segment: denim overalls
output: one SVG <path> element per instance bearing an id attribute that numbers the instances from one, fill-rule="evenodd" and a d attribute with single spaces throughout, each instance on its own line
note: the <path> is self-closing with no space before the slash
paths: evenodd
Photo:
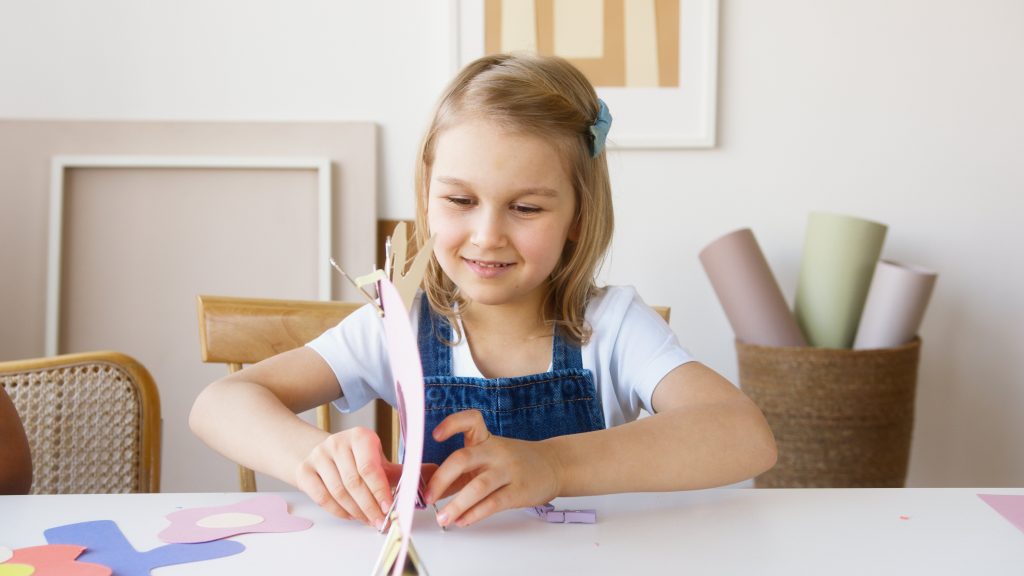
<path id="1" fill-rule="evenodd" d="M 441 464 L 447 456 L 463 446 L 463 436 L 459 434 L 440 444 L 432 439 L 432 430 L 446 417 L 461 410 L 476 409 L 480 411 L 489 431 L 498 436 L 535 441 L 563 435 L 602 429 L 605 425 L 603 414 L 590 371 L 583 368 L 580 348 L 564 341 L 556 331 L 553 338 L 552 372 L 509 378 L 488 379 L 452 376 L 452 349 L 442 343 L 438 337 L 451 340 L 453 330 L 445 317 L 432 313 L 427 298 L 422 296 L 418 331 L 418 344 L 423 370 L 425 390 L 425 425 L 423 462 Z"/>

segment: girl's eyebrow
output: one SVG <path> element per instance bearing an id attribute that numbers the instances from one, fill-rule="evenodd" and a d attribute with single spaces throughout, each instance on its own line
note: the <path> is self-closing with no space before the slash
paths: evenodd
<path id="1" fill-rule="evenodd" d="M 538 187 L 526 187 L 515 191 L 517 195 L 536 195 L 548 197 L 554 197 L 558 196 L 558 192 L 554 189 L 548 187 L 540 186 Z M 448 176 L 439 176 L 434 179 L 438 182 L 444 184 L 469 189 L 473 187 L 467 182 L 459 178 Z"/>

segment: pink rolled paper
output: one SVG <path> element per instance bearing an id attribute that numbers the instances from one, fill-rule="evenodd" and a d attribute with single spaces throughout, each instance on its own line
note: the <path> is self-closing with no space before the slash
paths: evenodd
<path id="1" fill-rule="evenodd" d="M 886 348 L 901 345 L 913 339 L 918 332 L 937 278 L 937 273 L 920 267 L 910 266 L 887 260 L 879 260 L 871 284 L 854 343 L 854 349 L 865 349 Z"/>
<path id="2" fill-rule="evenodd" d="M 737 338 L 746 343 L 765 346 L 784 347 L 807 346 L 806 341 L 791 311 L 751 230 L 744 228 L 722 236 L 708 245 L 699 253 L 699 257 Z"/>

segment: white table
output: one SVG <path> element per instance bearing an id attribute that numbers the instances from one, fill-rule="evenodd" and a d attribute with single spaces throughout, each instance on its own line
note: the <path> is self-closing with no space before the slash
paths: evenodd
<path id="1" fill-rule="evenodd" d="M 1024 534 L 977 497 L 978 493 L 1024 494 L 1024 489 L 839 489 L 783 490 L 728 489 L 658 494 L 635 494 L 555 500 L 558 508 L 597 508 L 599 522 L 593 525 L 550 525 L 520 510 L 505 511 L 472 527 L 441 532 L 434 523 L 432 513 L 423 511 L 417 515 L 413 539 L 429 571 L 436 576 L 463 574 L 637 574 L 664 571 L 673 574 L 890 574 L 904 576 L 911 574 L 1024 574 Z M 248 549 L 233 557 L 156 569 L 155 576 L 244 574 L 249 575 L 308 575 L 369 574 L 384 537 L 360 524 L 333 519 L 298 493 L 282 493 L 294 514 L 314 520 L 314 527 L 303 532 L 235 536 Z M 215 506 L 237 502 L 250 494 L 190 494 L 34 496 L 0 496 L 0 546 L 17 548 L 44 544 L 43 529 L 88 520 L 114 519 L 138 551 L 163 545 L 156 536 L 167 524 L 164 515 L 180 508 Z"/>

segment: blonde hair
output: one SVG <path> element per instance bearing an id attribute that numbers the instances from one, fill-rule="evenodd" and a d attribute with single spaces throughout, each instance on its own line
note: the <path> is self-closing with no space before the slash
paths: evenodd
<path id="1" fill-rule="evenodd" d="M 550 277 L 544 309 L 545 321 L 557 325 L 568 339 L 578 345 L 588 341 L 591 333 L 584 316 L 587 304 L 597 289 L 595 277 L 610 243 L 614 225 L 610 185 L 605 153 L 592 157 L 593 138 L 590 129 L 597 119 L 599 106 L 595 91 L 583 74 L 568 62 L 556 57 L 499 54 L 483 57 L 469 64 L 456 76 L 443 93 L 422 142 L 416 170 L 417 229 L 416 250 L 428 240 L 427 196 L 438 137 L 447 129 L 466 119 L 484 118 L 511 131 L 539 136 L 551 142 L 564 160 L 576 197 L 576 211 L 572 229 L 577 232 L 576 241 L 567 240 L 558 264 Z M 436 259 L 432 256 L 424 280 L 424 290 L 432 309 L 447 318 L 455 331 L 455 342 L 462 337 L 455 319 L 455 307 L 462 309 L 469 304 L 442 270 Z"/>

